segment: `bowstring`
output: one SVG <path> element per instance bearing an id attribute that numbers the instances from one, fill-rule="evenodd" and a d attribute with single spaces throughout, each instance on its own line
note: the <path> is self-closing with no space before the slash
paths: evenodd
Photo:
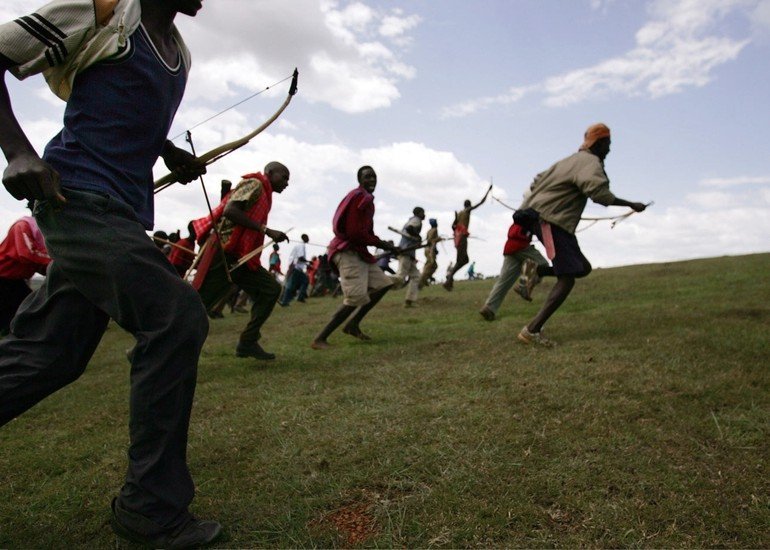
<path id="1" fill-rule="evenodd" d="M 188 129 L 181 132 L 170 139 L 172 141 L 184 136 L 192 130 L 208 122 L 234 108 L 267 91 L 276 86 L 277 86 L 293 77 L 293 75 L 289 75 L 281 80 L 272 84 L 257 92 L 256 92 L 226 108 L 200 122 L 197 123 Z"/>

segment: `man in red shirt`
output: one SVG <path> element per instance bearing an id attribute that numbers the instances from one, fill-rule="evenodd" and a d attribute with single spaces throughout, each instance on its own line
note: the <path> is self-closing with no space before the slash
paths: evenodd
<path id="1" fill-rule="evenodd" d="M 344 298 L 341 306 L 333 315 L 330 321 L 311 343 L 313 349 L 325 349 L 329 347 L 327 340 L 330 334 L 355 312 L 343 329 L 343 332 L 361 340 L 370 340 L 370 337 L 361 331 L 360 322 L 394 284 L 377 265 L 375 257 L 370 254 L 367 247 L 372 246 L 391 251 L 397 250 L 392 243 L 381 239 L 374 234 L 373 225 L 373 218 L 375 210 L 373 193 L 377 184 L 377 175 L 371 166 L 363 166 L 358 170 L 357 177 L 359 186 L 348 193 L 338 206 L 333 219 L 333 230 L 335 235 L 328 247 L 329 260 L 339 273 L 341 286 Z"/>
<path id="2" fill-rule="evenodd" d="M 22 217 L 11 226 L 5 239 L 0 244 L 0 335 L 6 334 L 10 329 L 10 323 L 21 303 L 31 291 L 27 281 L 36 273 L 44 274 L 47 266 L 51 260 L 48 254 L 43 237 L 34 218 L 30 217 Z"/>
<path id="3" fill-rule="evenodd" d="M 290 173 L 288 168 L 279 162 L 269 162 L 262 173 L 246 174 L 227 199 L 219 232 L 228 266 L 219 253 L 215 256 L 199 289 L 200 297 L 209 311 L 231 291 L 231 285 L 226 273 L 249 253 L 263 246 L 266 236 L 277 243 L 288 239 L 285 233 L 267 227 L 268 214 L 271 210 L 273 193 L 282 193 L 288 186 Z M 250 319 L 240 337 L 236 349 L 236 356 L 268 360 L 274 359 L 275 355 L 264 350 L 259 343 L 261 327 L 269 317 L 280 295 L 281 286 L 260 262 L 260 254 L 256 254 L 241 266 L 231 271 L 232 283 L 247 293 L 253 301 Z"/>
<path id="4" fill-rule="evenodd" d="M 531 301 L 531 289 L 539 282 L 541 277 L 548 275 L 553 275 L 553 268 L 548 265 L 547 261 L 531 243 L 532 233 L 514 221 L 509 228 L 503 252 L 504 260 L 499 277 L 479 313 L 486 321 L 493 321 L 499 308 L 508 292 L 519 279 L 521 274 L 525 276 L 513 290 L 526 300 Z"/>

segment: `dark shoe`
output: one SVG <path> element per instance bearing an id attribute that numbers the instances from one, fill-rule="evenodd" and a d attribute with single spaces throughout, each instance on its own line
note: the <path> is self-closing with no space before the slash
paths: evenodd
<path id="1" fill-rule="evenodd" d="M 495 313 L 490 309 L 486 306 L 484 306 L 479 312 L 482 317 L 487 321 L 494 321 L 495 319 Z"/>
<path id="2" fill-rule="evenodd" d="M 187 521 L 177 528 L 169 530 L 163 528 L 151 520 L 139 514 L 131 512 L 122 508 L 115 498 L 112 503 L 111 525 L 114 532 L 119 536 L 132 542 L 154 548 L 175 549 L 198 548 L 206 546 L 214 542 L 221 535 L 222 527 L 218 522 L 212 521 L 199 520 L 192 516 Z"/>
<path id="3" fill-rule="evenodd" d="M 370 341 L 371 337 L 362 332 L 359 327 L 346 327 L 342 328 L 344 333 L 354 337 L 363 341 Z"/>
<path id="4" fill-rule="evenodd" d="M 272 360 L 276 358 L 275 354 L 266 351 L 256 342 L 252 344 L 247 344 L 239 343 L 236 348 L 236 356 L 239 357 L 245 358 L 249 357 L 261 360 Z"/>

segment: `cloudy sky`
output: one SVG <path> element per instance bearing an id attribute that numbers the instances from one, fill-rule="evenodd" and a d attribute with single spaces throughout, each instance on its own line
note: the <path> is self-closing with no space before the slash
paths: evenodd
<path id="1" fill-rule="evenodd" d="M 602 120 L 613 130 L 613 149 L 605 164 L 616 196 L 655 205 L 613 227 L 602 221 L 578 234 L 585 254 L 599 267 L 770 251 L 770 0 L 409 0 L 348 2 L 328 0 L 207 0 L 195 20 L 180 15 L 177 21 L 193 53 L 193 68 L 188 90 L 172 131 L 173 136 L 300 69 L 299 93 L 279 121 L 244 148 L 209 167 L 206 183 L 211 195 L 218 195 L 219 181 L 260 169 L 270 160 L 280 160 L 292 169 L 290 188 L 274 198 L 270 227 L 309 233 L 312 243 L 328 243 L 334 207 L 355 184 L 355 171 L 363 164 L 372 164 L 379 174 L 375 228 L 380 237 L 395 237 L 386 226 L 401 226 L 419 204 L 447 235 L 454 213 L 466 198 L 476 202 L 492 180 L 495 198 L 515 207 L 536 174 L 577 149 L 586 126 Z M 285 81 L 192 131 L 199 153 L 254 129 L 280 105 L 289 86 Z M 37 76 L 21 83 L 7 78 L 18 117 L 39 151 L 59 127 L 63 108 Z M 492 198 L 472 214 L 470 256 L 481 273 L 497 274 L 511 212 Z M 206 213 L 200 185 L 174 186 L 156 196 L 156 228 L 171 231 Z M 25 211 L 7 193 L 0 195 L 0 233 Z M 3 21 L 27 12 L 34 1 L 4 0 L 0 12 Z M 585 216 L 619 215 L 626 209 L 590 205 Z M 440 274 L 455 253 L 451 243 L 440 250 Z M 156 176 L 166 173 L 159 162 Z"/>

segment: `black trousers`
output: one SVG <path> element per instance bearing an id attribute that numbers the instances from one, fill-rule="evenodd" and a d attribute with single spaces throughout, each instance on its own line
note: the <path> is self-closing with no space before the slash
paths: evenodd
<path id="1" fill-rule="evenodd" d="M 23 301 L 31 292 L 31 290 L 25 281 L 20 279 L 12 279 L 0 278 L 0 335 L 9 331 L 11 320 L 14 316 L 19 306 Z"/>
<path id="2" fill-rule="evenodd" d="M 260 266 L 255 270 L 251 270 L 247 265 L 243 265 L 231 273 L 232 282 L 250 297 L 253 302 L 249 321 L 240 336 L 239 342 L 246 345 L 258 342 L 261 337 L 261 328 L 270 316 L 280 295 L 281 286 L 275 279 L 264 267 Z M 220 256 L 215 259 L 206 275 L 199 291 L 203 303 L 210 309 L 216 305 L 228 292 L 232 285 L 227 279 L 226 268 Z M 234 264 L 238 258 L 229 258 L 230 263 Z"/>
<path id="3" fill-rule="evenodd" d="M 195 290 L 182 280 L 162 253 L 155 247 L 129 207 L 118 200 L 101 195 L 65 190 L 66 205 L 55 208 L 45 200 L 37 204 L 35 214 L 53 260 L 43 286 L 24 302 L 11 324 L 11 334 L 0 340 L 0 426 L 10 421 L 50 394 L 76 380 L 83 373 L 104 332 L 110 317 L 137 339 L 131 363 L 128 471 L 119 498 L 123 508 L 141 514 L 162 526 L 173 527 L 187 520 L 194 487 L 186 462 L 187 436 L 196 381 L 198 357 L 208 331 L 207 315 Z"/>

